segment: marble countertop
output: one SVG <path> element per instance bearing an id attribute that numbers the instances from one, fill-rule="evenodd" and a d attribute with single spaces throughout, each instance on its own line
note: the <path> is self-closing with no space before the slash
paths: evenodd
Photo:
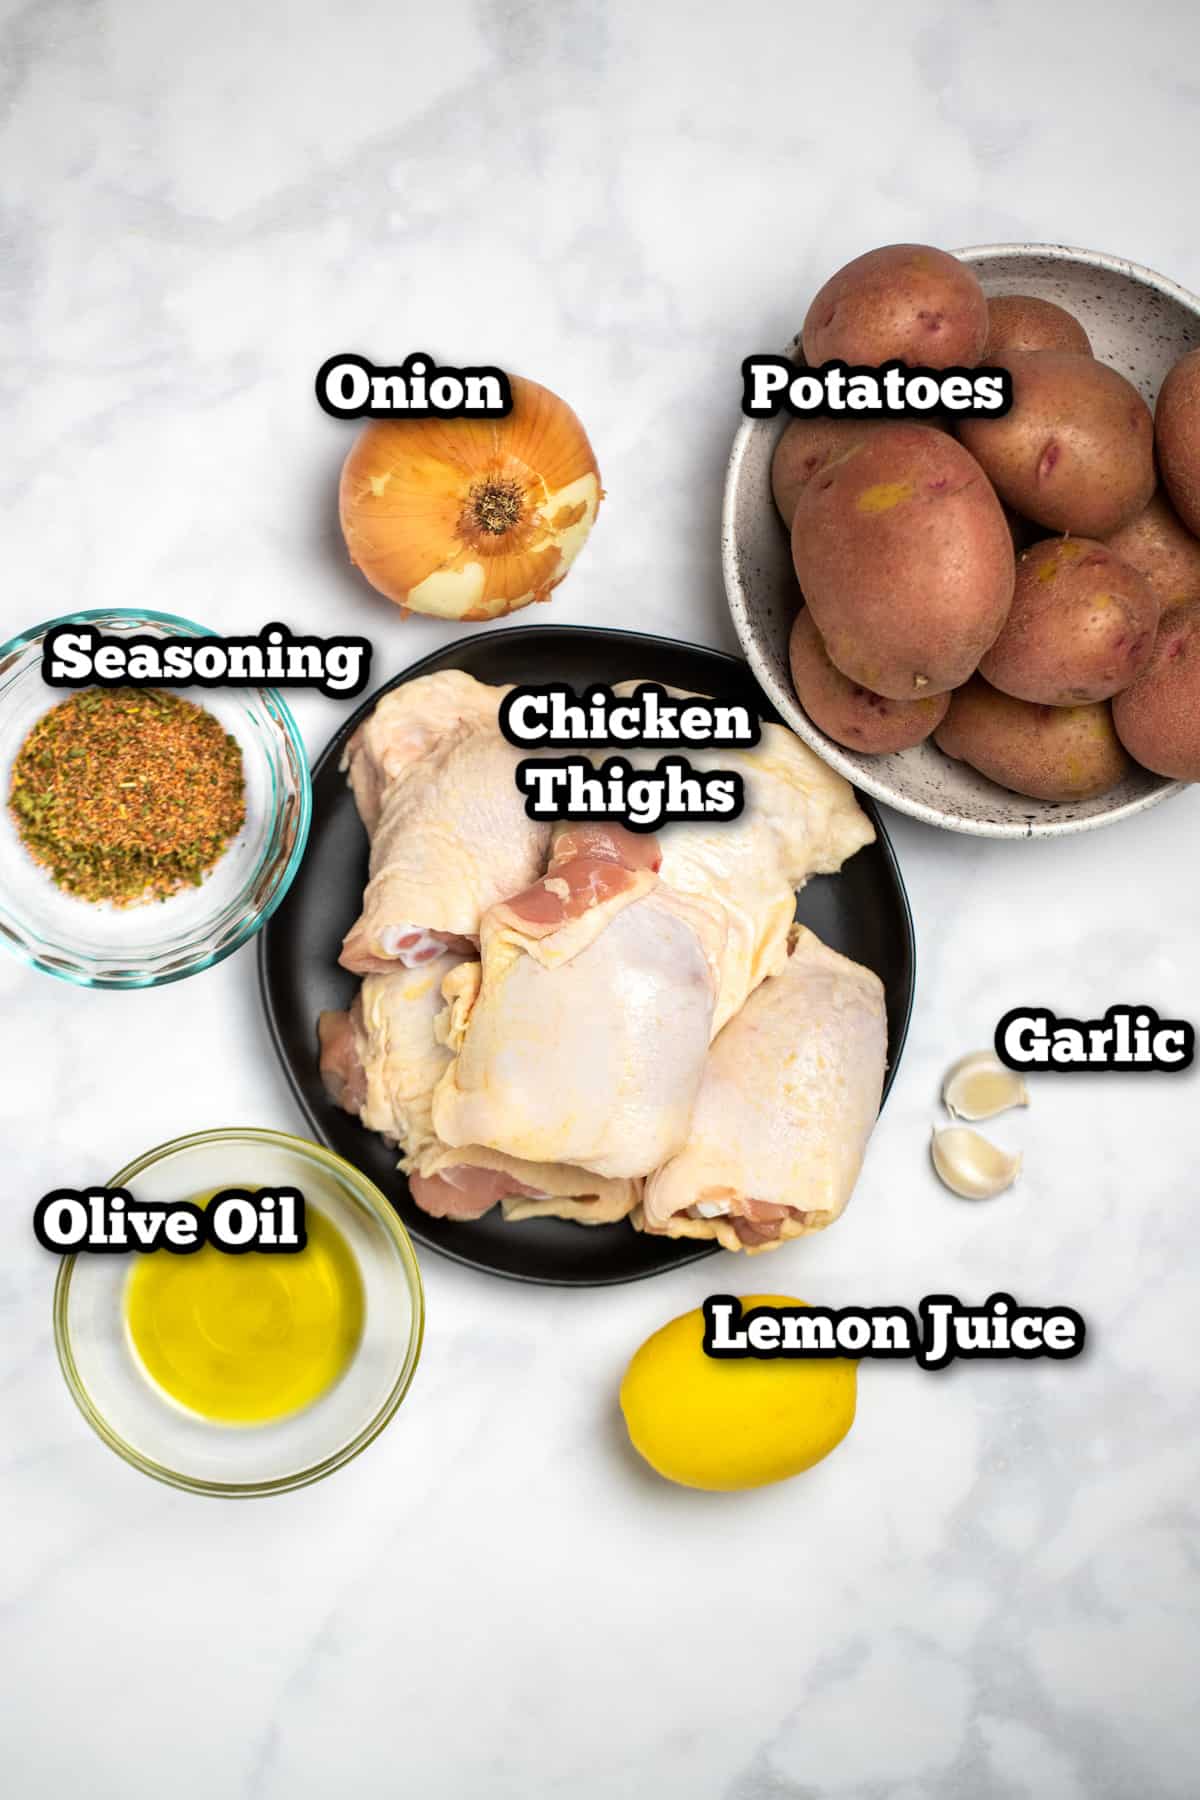
<path id="1" fill-rule="evenodd" d="M 61 1384 L 50 1337 L 51 1260 L 32 1240 L 29 1209 L 48 1186 L 103 1176 L 148 1145 L 205 1125 L 300 1125 L 260 1016 L 251 948 L 179 989 L 83 994 L 0 957 L 5 1195 L 0 1291 L 0 1786 L 15 1799 L 303 1800 L 333 1791 L 524 1800 L 688 1795 L 689 1800 L 1109 1800 L 1195 1792 L 1197 1559 L 1195 1077 L 1045 1080 L 995 1135 L 1026 1153 L 1021 1184 L 990 1207 L 960 1204 L 935 1184 L 925 1153 L 942 1069 L 1022 1001 L 1085 1017 L 1123 999 L 1197 1013 L 1200 793 L 1111 830 L 1036 844 L 976 842 L 887 817 L 916 915 L 920 980 L 909 1046 L 852 1208 L 837 1229 L 721 1279 L 846 1305 L 1009 1290 L 1082 1310 L 1092 1341 L 1076 1364 L 863 1368 L 857 1427 L 835 1456 L 798 1482 L 744 1496 L 709 1497 L 661 1485 L 623 1451 L 614 1387 L 640 1339 L 714 1288 L 714 1263 L 618 1290 L 568 1293 L 511 1286 L 424 1255 L 429 1334 L 412 1395 L 381 1441 L 333 1480 L 274 1501 L 236 1506 L 190 1499 L 138 1477 L 92 1437 Z M 541 621 L 626 624 L 733 649 L 721 588 L 716 520 L 744 353 L 783 342 L 827 271 L 879 241 L 1062 240 L 1123 253 L 1200 290 L 1194 195 L 1200 26 L 1194 5 L 816 6 L 532 3 L 154 6 L 150 0 L 0 2 L 5 634 L 70 607 L 147 603 L 235 631 L 281 616 L 298 629 L 368 633 L 380 681 L 449 639 L 444 626 L 399 618 L 344 562 L 333 491 L 348 432 L 315 409 L 312 375 L 333 350 L 500 362 L 559 388 L 588 422 L 609 493 L 594 539 Z M 343 709 L 307 696 L 295 708 L 314 754 Z"/>

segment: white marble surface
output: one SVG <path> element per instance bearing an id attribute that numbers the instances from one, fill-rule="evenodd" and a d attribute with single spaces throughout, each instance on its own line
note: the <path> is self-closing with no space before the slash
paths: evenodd
<path id="1" fill-rule="evenodd" d="M 1200 794 L 1107 833 L 1035 845 L 975 843 L 890 819 L 917 918 L 921 973 L 910 1045 L 852 1210 L 836 1231 L 721 1281 L 777 1284 L 832 1303 L 900 1301 L 945 1288 L 978 1300 L 996 1287 L 1081 1308 L 1094 1340 L 1077 1365 L 863 1369 L 859 1423 L 841 1451 L 801 1482 L 743 1497 L 708 1498 L 657 1484 L 622 1453 L 613 1395 L 625 1358 L 648 1331 L 713 1288 L 716 1264 L 613 1292 L 552 1293 L 492 1282 L 426 1255 L 430 1330 L 417 1382 L 397 1422 L 365 1457 L 315 1490 L 245 1507 L 192 1500 L 137 1477 L 93 1439 L 60 1384 L 49 1332 L 52 1266 L 30 1235 L 30 1206 L 49 1185 L 103 1176 L 172 1133 L 231 1122 L 298 1125 L 259 1015 L 250 950 L 180 989 L 86 995 L 0 960 L 5 1197 L 0 1287 L 0 1788 L 14 1800 L 301 1799 L 336 1792 L 542 1800 L 557 1796 L 1103 1800 L 1196 1792 L 1196 1079 L 1046 1081 L 997 1135 L 1027 1153 L 1022 1185 L 991 1207 L 955 1203 L 928 1173 L 924 1149 L 941 1068 L 1029 998 L 1084 1016 L 1130 998 L 1197 1013 Z M 629 624 L 731 647 L 717 564 L 717 509 L 743 354 L 784 340 L 817 280 L 848 255 L 879 241 L 1065 240 L 1127 254 L 1200 289 L 1194 186 L 1200 27 L 1194 5 L 783 5 L 384 3 L 5 1 L 0 5 L 5 633 L 75 605 L 151 603 L 233 630 L 280 615 L 299 628 L 369 632 L 381 680 L 448 637 L 438 625 L 402 621 L 344 565 L 334 514 L 334 477 L 349 434 L 316 411 L 311 377 L 333 349 L 504 362 L 562 389 L 590 425 L 610 495 L 593 540 L 546 619 Z M 339 707 L 313 698 L 296 706 L 314 753 L 337 722 Z"/>

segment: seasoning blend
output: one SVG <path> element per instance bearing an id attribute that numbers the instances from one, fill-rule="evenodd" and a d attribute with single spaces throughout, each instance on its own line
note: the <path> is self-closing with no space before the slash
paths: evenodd
<path id="1" fill-rule="evenodd" d="M 63 891 L 81 899 L 123 906 L 164 899 L 185 887 L 196 886 L 223 855 L 245 821 L 243 758 L 240 746 L 207 709 L 160 690 L 124 688 L 86 689 L 47 711 L 25 738 L 14 762 L 8 804 L 24 846 Z"/>

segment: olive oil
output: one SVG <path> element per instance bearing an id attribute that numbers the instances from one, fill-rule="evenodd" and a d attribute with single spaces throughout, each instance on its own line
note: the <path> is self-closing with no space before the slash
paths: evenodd
<path id="1" fill-rule="evenodd" d="M 124 1307 L 127 1332 L 135 1356 L 148 1378 L 178 1405 L 215 1423 L 247 1425 L 268 1423 L 301 1411 L 331 1389 L 350 1365 L 361 1339 L 365 1313 L 364 1283 L 348 1242 L 323 1213 L 309 1204 L 305 1213 L 307 1244 L 300 1252 L 229 1254 L 209 1244 L 186 1256 L 159 1251 L 139 1258 L 126 1283 Z M 203 1208 L 212 1196 L 203 1195 L 194 1202 Z"/>

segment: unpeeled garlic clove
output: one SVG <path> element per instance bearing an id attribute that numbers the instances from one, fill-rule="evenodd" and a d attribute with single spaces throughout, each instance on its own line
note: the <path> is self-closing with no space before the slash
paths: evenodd
<path id="1" fill-rule="evenodd" d="M 944 1080 L 942 1094 L 943 1102 L 953 1117 L 973 1121 L 988 1119 L 1014 1107 L 1029 1105 L 1029 1097 L 1025 1084 L 1018 1074 L 1003 1064 L 991 1050 L 982 1050 L 965 1055 L 951 1067 Z"/>
<path id="2" fill-rule="evenodd" d="M 1013 1184 L 1021 1168 L 1021 1156 L 1008 1154 L 975 1131 L 965 1126 L 953 1126 L 932 1132 L 931 1156 L 935 1170 L 944 1185 L 960 1197 L 971 1199 L 986 1199 L 998 1195 Z"/>

